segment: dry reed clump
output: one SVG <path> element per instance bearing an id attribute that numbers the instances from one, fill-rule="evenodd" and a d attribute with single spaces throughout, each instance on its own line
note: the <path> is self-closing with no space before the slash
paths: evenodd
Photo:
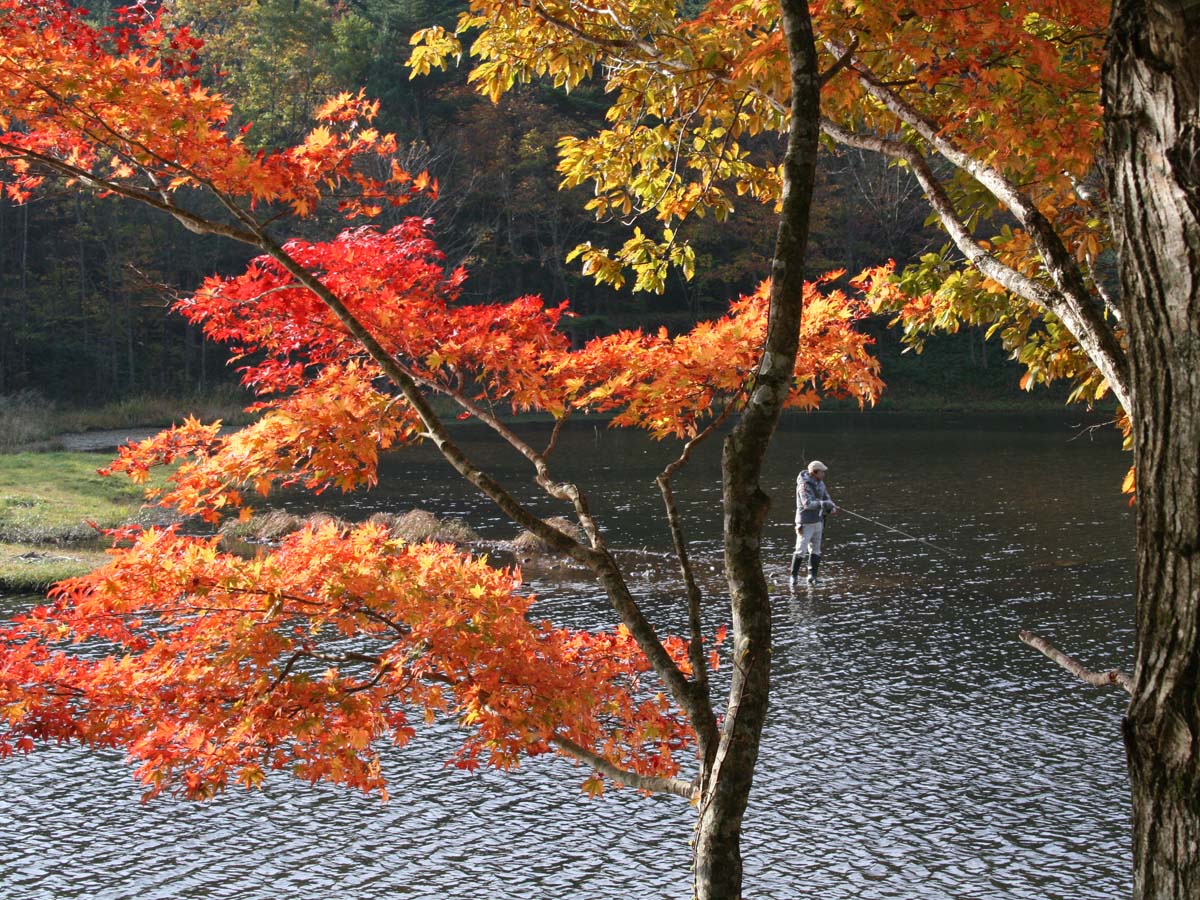
<path id="1" fill-rule="evenodd" d="M 519 556 L 541 555 L 555 552 L 540 539 L 530 531 L 524 531 L 509 543 L 509 549 Z M 557 529 L 572 535 L 581 542 L 586 542 L 586 536 L 578 524 L 564 517 L 554 517 L 547 520 L 547 524 L 551 525 Z"/>
<path id="2" fill-rule="evenodd" d="M 413 543 L 432 541 L 445 543 L 464 544 L 479 542 L 481 538 L 463 520 L 455 518 L 440 519 L 425 510 L 415 509 L 403 514 L 378 513 L 368 518 L 367 523 L 385 526 L 391 537 Z M 315 513 L 305 517 L 297 516 L 281 510 L 270 510 L 256 515 L 246 523 L 231 519 L 222 525 L 220 531 L 224 537 L 255 543 L 275 543 L 288 535 L 305 527 L 318 527 L 331 523 L 345 528 L 351 524 L 328 513 Z"/>
<path id="3" fill-rule="evenodd" d="M 386 526 L 392 538 L 400 539 L 410 543 L 433 541 L 442 543 L 467 544 L 479 542 L 481 537 L 460 518 L 440 519 L 426 510 L 414 509 L 403 514 L 377 513 L 368 518 L 368 523 Z"/>
<path id="4" fill-rule="evenodd" d="M 282 510 L 272 509 L 256 515 L 248 521 L 243 522 L 236 519 L 229 519 L 222 523 L 220 530 L 222 536 L 257 543 L 271 543 L 276 542 L 309 524 L 317 525 L 334 519 L 330 515 L 320 513 L 306 518 L 288 513 Z"/>
<path id="5" fill-rule="evenodd" d="M 7 395 L 0 395 L 0 420 L 4 426 L 0 431 L 0 452 L 13 451 L 26 445 L 46 440 L 56 433 L 53 417 L 54 405 L 34 391 L 27 390 Z"/>

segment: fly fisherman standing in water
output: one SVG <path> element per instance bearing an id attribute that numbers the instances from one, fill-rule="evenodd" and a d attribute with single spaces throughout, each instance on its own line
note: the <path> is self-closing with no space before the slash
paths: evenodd
<path id="1" fill-rule="evenodd" d="M 796 588 L 801 566 L 807 561 L 807 580 L 810 585 L 816 582 L 821 559 L 821 544 L 825 515 L 837 513 L 837 507 L 833 502 L 824 483 L 827 465 L 814 459 L 797 478 L 795 526 L 797 541 L 791 564 L 790 587 Z"/>

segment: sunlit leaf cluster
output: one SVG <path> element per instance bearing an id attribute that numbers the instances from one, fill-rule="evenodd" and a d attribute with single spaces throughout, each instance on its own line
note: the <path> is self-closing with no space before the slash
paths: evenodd
<path id="1" fill-rule="evenodd" d="M 9 171 L 4 188 L 12 199 L 26 199 L 49 175 L 154 203 L 184 189 L 203 190 L 219 184 L 223 193 L 247 198 L 251 203 L 277 203 L 302 216 L 311 213 L 324 195 L 338 200 L 347 214 L 378 213 L 386 203 L 403 204 L 414 189 L 411 175 L 396 168 L 384 179 L 369 175 L 356 163 L 363 155 L 393 156 L 396 141 L 369 126 L 379 106 L 361 95 L 342 94 L 315 111 L 319 124 L 296 146 L 268 153 L 247 147 L 244 133 L 228 133 L 229 103 L 191 77 L 187 51 L 196 51 L 198 43 L 185 29 L 168 30 L 154 20 L 100 28 L 87 24 L 68 3 L 7 0 L 0 7 L 0 93 L 6 98 L 0 118 L 0 161 Z"/>
<path id="2" fill-rule="evenodd" d="M 390 539 L 384 528 L 367 525 L 343 531 L 333 524 L 294 533 L 277 548 L 248 560 L 219 550 L 217 538 L 199 539 L 159 530 L 146 531 L 99 572 L 57 586 L 48 607 L 39 608 L 0 631 L 0 756 L 31 749 L 34 741 L 68 739 L 94 746 L 120 746 L 137 762 L 149 796 L 166 790 L 199 800 L 236 783 L 257 787 L 273 770 L 387 794 L 379 753 L 382 743 L 405 744 L 421 720 L 450 719 L 465 728 L 456 765 L 514 767 L 521 756 L 551 752 L 555 736 L 596 748 L 633 771 L 673 774 L 691 734 L 663 698 L 639 686 L 647 664 L 627 632 L 593 633 L 558 629 L 530 614 L 532 598 L 519 594 L 516 575 L 436 544 L 408 545 Z M 681 641 L 669 645 L 686 666 Z"/>
<path id="3" fill-rule="evenodd" d="M 790 86 L 777 5 L 773 0 L 716 0 L 694 4 L 623 1 L 518 3 L 472 0 L 452 33 L 438 26 L 416 34 L 410 66 L 415 75 L 469 56 L 472 82 L 493 100 L 519 84 L 542 78 L 569 90 L 585 80 L 602 84 L 610 99 L 607 126 L 592 135 L 562 137 L 559 168 L 565 186 L 591 185 L 595 195 L 586 203 L 600 219 L 618 219 L 630 225 L 630 236 L 618 247 L 580 244 L 571 254 L 596 281 L 620 286 L 632 272 L 634 289 L 662 291 L 669 265 L 690 273 L 696 263 L 687 246 L 687 221 L 694 216 L 728 217 L 741 197 L 776 204 L 780 189 L 781 135 L 787 124 Z M 1112 253 L 1096 160 L 1100 131 L 1099 73 L 1109 4 L 1075 0 L 989 0 L 958 4 L 920 0 L 900 4 L 834 0 L 809 3 L 826 78 L 821 95 L 822 115 L 855 138 L 898 141 L 931 160 L 941 155 L 948 163 L 935 173 L 941 189 L 975 241 L 1004 265 L 1049 288 L 1046 264 L 1027 232 L 1008 221 L 1007 209 L 979 179 L 993 171 L 1020 189 L 1061 240 L 1094 294 L 1102 293 L 1100 270 Z M 972 271 L 958 253 L 915 265 L 905 287 L 919 282 L 930 314 L 904 324 L 910 337 L 974 322 L 994 326 L 1029 370 L 1029 382 L 1074 378 L 1077 396 L 1093 399 L 1103 392 L 1102 379 L 1052 316 L 1033 324 L 1045 311 Z"/>
<path id="4" fill-rule="evenodd" d="M 468 55 L 474 60 L 470 77 L 482 93 L 496 99 L 515 85 L 542 78 L 569 90 L 585 80 L 601 80 L 612 98 L 606 128 L 592 136 L 562 138 L 560 170 L 566 186 L 592 183 L 596 195 L 589 205 L 599 217 L 652 218 L 672 230 L 691 215 L 728 215 L 740 195 L 773 202 L 778 198 L 781 143 L 768 137 L 785 129 L 790 88 L 777 4 L 769 0 L 716 0 L 700 5 L 624 0 L 528 3 L 472 0 L 452 33 L 439 26 L 416 33 L 410 65 L 414 76 Z M 1026 185 L 1035 181 L 1037 198 L 1051 217 L 1075 211 L 1074 182 L 1090 175 L 1099 134 L 1098 70 L 1107 5 L 1069 0 L 998 0 L 958 5 L 926 0 L 897 4 L 820 1 L 810 4 L 826 68 L 832 69 L 842 48 L 855 47 L 858 55 L 967 153 L 1000 167 Z M 845 73 L 827 82 L 821 96 L 824 113 L 856 129 L 888 135 L 901 130 L 895 116 Z M 605 257 L 640 274 L 648 262 L 635 256 L 645 243 L 636 236 Z M 1089 216 L 1077 225 L 1080 242 L 1104 240 Z M 592 262 L 592 273 L 613 281 L 613 267 Z M 995 211 L 981 196 L 982 206 L 964 211 L 965 217 Z M 660 258 L 674 244 L 668 239 L 657 243 Z M 658 281 L 641 279 L 639 287 L 656 289 Z"/>

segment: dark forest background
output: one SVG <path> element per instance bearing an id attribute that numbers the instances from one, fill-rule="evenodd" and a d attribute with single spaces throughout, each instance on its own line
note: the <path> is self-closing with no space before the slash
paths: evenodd
<path id="1" fill-rule="evenodd" d="M 564 94 L 542 85 L 530 84 L 494 105 L 467 86 L 465 68 L 411 80 L 405 66 L 412 32 L 437 22 L 450 26 L 462 4 L 451 0 L 264 0 L 238 5 L 225 0 L 179 0 L 174 5 L 206 41 L 207 79 L 221 71 L 221 90 L 234 105 L 236 124 L 253 123 L 249 139 L 262 147 L 294 142 L 309 129 L 311 110 L 330 93 L 360 88 L 381 101 L 379 129 L 397 134 L 408 169 L 428 169 L 442 186 L 438 201 L 400 212 L 432 217 L 449 266 L 465 265 L 469 272 L 466 301 L 501 301 L 534 292 L 553 304 L 568 298 L 578 316 L 569 323 L 575 340 L 637 325 L 678 330 L 722 313 L 730 300 L 753 289 L 768 271 L 776 224 L 773 208 L 745 204 L 730 221 L 693 220 L 682 233 L 697 249 L 696 275 L 690 282 L 675 273 L 661 296 L 598 287 L 563 259 L 582 240 L 618 244 L 629 229 L 626 222 L 598 222 L 584 208 L 587 191 L 558 191 L 555 144 L 560 135 L 592 132 L 602 124 L 606 98 L 597 87 Z M 32 391 L 61 405 L 86 406 L 136 394 L 205 394 L 235 381 L 222 348 L 203 342 L 198 330 L 168 312 L 173 290 L 188 291 L 209 274 L 241 271 L 249 257 L 242 247 L 219 238 L 199 237 L 145 208 L 65 191 L 19 206 L 0 198 L 0 395 Z M 925 222 L 929 210 L 909 173 L 868 154 L 828 152 L 821 170 L 811 247 L 812 272 L 858 269 L 893 258 L 901 266 L 943 246 L 945 237 Z M 922 355 L 905 354 L 882 318 L 865 325 L 877 338 L 889 391 L 883 405 L 968 405 L 1015 399 L 1020 369 L 977 329 L 932 340 Z M 331 213 L 288 225 L 288 236 L 331 237 L 342 225 Z M 772 137 L 761 141 L 761 153 L 779 155 Z M 110 4 L 98 3 L 93 14 L 105 15 Z"/>

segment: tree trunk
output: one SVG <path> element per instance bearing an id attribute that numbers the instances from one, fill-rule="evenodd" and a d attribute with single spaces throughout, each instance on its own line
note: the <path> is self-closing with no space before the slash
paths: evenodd
<path id="1" fill-rule="evenodd" d="M 803 267 L 815 175 L 819 130 L 819 80 L 811 22 L 806 0 L 781 0 L 781 10 L 791 66 L 792 96 L 790 131 L 784 161 L 783 205 L 773 263 L 768 331 L 764 351 L 745 410 L 724 445 L 723 459 L 724 557 L 732 604 L 733 671 L 731 691 L 715 762 L 703 781 L 695 851 L 695 894 L 698 900 L 734 900 L 741 897 L 742 870 L 740 836 L 767 710 L 771 662 L 771 606 L 760 550 L 761 531 L 770 503 L 759 482 L 763 459 L 792 383 L 802 309 Z"/>
<path id="2" fill-rule="evenodd" d="M 1200 896 L 1200 550 L 1200 4 L 1193 0 L 1116 0 L 1112 15 L 1104 77 L 1104 103 L 1110 189 L 1129 331 L 1137 485 L 1137 653 L 1133 696 L 1124 724 L 1133 802 L 1135 897 L 1139 900 L 1194 900 Z"/>

